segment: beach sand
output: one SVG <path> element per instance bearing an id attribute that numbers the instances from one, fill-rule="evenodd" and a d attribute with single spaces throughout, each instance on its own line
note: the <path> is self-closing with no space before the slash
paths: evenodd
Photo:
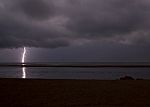
<path id="1" fill-rule="evenodd" d="M 150 81 L 148 80 L 116 80 L 112 81 L 110 80 L 106 81 L 98 80 L 53 80 L 31 79 L 0 79 L 0 107 L 150 107 Z"/>

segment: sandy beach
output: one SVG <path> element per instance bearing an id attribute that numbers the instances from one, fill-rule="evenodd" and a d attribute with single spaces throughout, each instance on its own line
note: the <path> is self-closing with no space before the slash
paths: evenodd
<path id="1" fill-rule="evenodd" d="M 0 79 L 0 107 L 30 107 L 28 106 L 37 107 L 150 107 L 150 81 L 148 80 L 115 80 L 111 81 L 93 80 L 58 80 L 26 79 Z"/>

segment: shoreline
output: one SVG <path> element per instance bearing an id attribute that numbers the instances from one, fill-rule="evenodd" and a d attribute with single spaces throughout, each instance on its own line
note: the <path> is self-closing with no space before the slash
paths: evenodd
<path id="1" fill-rule="evenodd" d="M 126 107 L 124 106 L 131 107 L 149 107 L 150 105 L 149 98 L 150 100 L 150 80 L 71 80 L 43 79 L 8 79 L 0 78 L 0 97 L 1 99 L 0 106 L 5 107 L 9 106 L 16 107 L 26 106 L 47 107 L 51 107 L 49 106 L 56 107 L 103 107 Z"/>

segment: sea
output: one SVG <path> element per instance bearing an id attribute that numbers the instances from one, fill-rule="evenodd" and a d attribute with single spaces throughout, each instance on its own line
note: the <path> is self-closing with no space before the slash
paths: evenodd
<path id="1" fill-rule="evenodd" d="M 81 67 L 74 67 L 70 66 L 62 67 L 48 66 L 44 67 L 32 66 L 27 67 L 21 66 L 19 65 L 23 65 L 20 63 L 1 63 L 0 66 L 0 78 L 14 78 L 33 79 L 76 79 L 101 80 L 116 80 L 121 78 L 122 77 L 129 76 L 134 78 L 135 79 L 150 79 L 150 66 L 142 67 L 138 67 L 139 64 L 140 65 L 150 65 L 150 63 L 146 62 L 147 63 L 139 63 L 135 62 L 130 63 L 126 62 L 120 63 L 121 62 L 101 63 L 91 63 L 87 62 L 89 63 L 30 63 L 30 65 L 53 65 L 94 65 L 121 65 L 119 64 L 126 65 L 137 65 L 138 66 L 125 67 L 116 67 L 118 66 L 112 67 L 105 67 L 101 66 L 97 67 L 85 67 L 87 66 Z M 9 66 L 11 65 L 16 65 L 14 66 Z"/>

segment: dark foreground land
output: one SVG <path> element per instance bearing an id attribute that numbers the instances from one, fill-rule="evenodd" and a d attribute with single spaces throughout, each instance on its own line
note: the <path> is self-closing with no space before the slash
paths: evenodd
<path id="1" fill-rule="evenodd" d="M 118 80 L 111 81 L 89 80 L 36 80 L 26 79 L 28 80 L 22 79 L 0 79 L 0 107 L 54 107 L 150 107 L 150 81 L 146 80 Z"/>

